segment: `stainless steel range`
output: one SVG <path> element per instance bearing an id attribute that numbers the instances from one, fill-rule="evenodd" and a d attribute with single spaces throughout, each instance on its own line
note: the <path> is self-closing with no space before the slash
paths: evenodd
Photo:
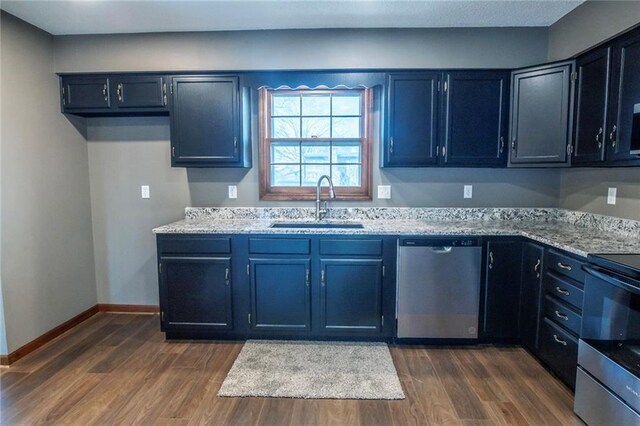
<path id="1" fill-rule="evenodd" d="M 578 416 L 589 425 L 640 425 L 640 255 L 627 255 L 622 254 L 589 256 L 590 264 L 584 268 L 587 273 L 586 279 L 581 336 L 579 343 L 578 364 L 574 410 Z"/>

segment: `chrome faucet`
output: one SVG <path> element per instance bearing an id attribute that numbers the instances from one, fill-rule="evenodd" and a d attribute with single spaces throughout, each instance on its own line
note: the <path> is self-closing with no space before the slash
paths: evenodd
<path id="1" fill-rule="evenodd" d="M 321 184 L 324 179 L 328 180 L 329 186 L 329 198 L 332 199 L 336 198 L 334 187 L 331 178 L 327 175 L 322 175 L 319 179 L 317 183 L 316 192 L 316 212 L 315 214 L 316 220 L 320 220 L 326 216 L 328 212 L 328 201 L 321 202 L 320 194 L 321 188 Z"/>

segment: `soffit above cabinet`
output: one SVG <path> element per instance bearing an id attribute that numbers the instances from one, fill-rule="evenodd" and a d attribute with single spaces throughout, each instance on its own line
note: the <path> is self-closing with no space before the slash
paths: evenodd
<path id="1" fill-rule="evenodd" d="M 2 0 L 0 8 L 54 35 L 132 33 L 282 29 L 355 28 L 434 28 L 457 27 L 548 27 L 584 2 L 581 0 L 514 0 L 496 1 L 474 0 L 449 1 L 441 0 L 299 0 L 289 1 L 267 0 L 217 0 L 205 1 L 151 0 L 147 1 L 103 0 L 84 1 L 72 0 L 36 0 L 32 1 L 16 0 Z"/>

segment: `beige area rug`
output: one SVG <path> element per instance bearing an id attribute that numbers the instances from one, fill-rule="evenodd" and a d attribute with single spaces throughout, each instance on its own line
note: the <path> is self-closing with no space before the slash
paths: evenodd
<path id="1" fill-rule="evenodd" d="M 270 341 L 250 340 L 246 342 L 219 390 L 218 395 L 228 397 L 266 397 L 324 399 L 376 399 L 389 400 L 405 398 L 389 349 L 385 343 L 285 341 Z"/>

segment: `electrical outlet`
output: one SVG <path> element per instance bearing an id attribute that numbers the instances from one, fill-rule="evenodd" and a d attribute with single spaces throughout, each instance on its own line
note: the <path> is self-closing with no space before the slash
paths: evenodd
<path id="1" fill-rule="evenodd" d="M 228 188 L 228 198 L 231 199 L 237 199 L 237 186 L 235 185 L 229 185 Z"/>
<path id="2" fill-rule="evenodd" d="M 389 185 L 378 185 L 378 199 L 391 199 L 391 186 Z"/>
<path id="3" fill-rule="evenodd" d="M 611 205 L 615 205 L 616 203 L 617 192 L 617 188 L 613 187 L 609 187 L 608 190 L 607 204 Z"/>
<path id="4" fill-rule="evenodd" d="M 149 199 L 150 197 L 150 190 L 149 185 L 142 185 L 141 188 L 141 198 L 144 199 Z"/>
<path id="5" fill-rule="evenodd" d="M 464 188 L 463 195 L 465 199 L 471 199 L 473 196 L 473 186 L 471 185 L 464 185 Z"/>

